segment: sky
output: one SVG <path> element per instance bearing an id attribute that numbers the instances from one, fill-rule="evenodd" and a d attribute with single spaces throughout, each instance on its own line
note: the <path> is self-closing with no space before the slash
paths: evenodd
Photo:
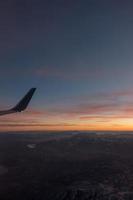
<path id="1" fill-rule="evenodd" d="M 7 109 L 16 104 L 19 99 L 32 87 L 37 87 L 37 90 L 26 112 L 3 116 L 0 119 L 0 131 L 29 130 L 133 130 L 133 11 L 133 1 L 129 0 L 30 0 L 1 0 L 0 3 L 0 102 L 0 109 Z"/>

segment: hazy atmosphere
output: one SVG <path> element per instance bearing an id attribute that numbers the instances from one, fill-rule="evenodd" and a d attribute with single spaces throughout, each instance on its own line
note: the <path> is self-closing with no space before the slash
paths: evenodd
<path id="1" fill-rule="evenodd" d="M 28 89 L 32 87 L 37 87 L 36 93 L 27 111 L 23 113 L 1 117 L 0 122 L 0 130 L 92 130 L 133 130 L 133 33 L 133 1 L 107 0 L 35 0 L 2 0 L 0 3 L 0 27 L 1 25 L 0 39 L 0 108 L 5 109 L 15 104 Z"/>
<path id="2" fill-rule="evenodd" d="M 133 79 L 133 0 L 0 0 L 0 200 L 133 200 Z"/>

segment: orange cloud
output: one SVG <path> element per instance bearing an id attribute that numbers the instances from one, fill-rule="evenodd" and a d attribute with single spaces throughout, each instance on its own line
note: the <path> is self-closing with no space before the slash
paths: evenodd
<path id="1" fill-rule="evenodd" d="M 83 100 L 83 103 L 78 103 L 78 101 L 73 105 L 64 104 L 55 107 L 54 104 L 52 108 L 47 108 L 44 110 L 36 110 L 32 109 L 23 113 L 15 114 L 16 115 L 5 116 L 1 117 L 0 126 L 0 131 L 19 130 L 23 131 L 30 130 L 133 130 L 133 102 L 129 101 L 118 101 L 112 100 L 112 96 L 118 97 L 122 97 L 132 95 L 132 91 L 117 91 L 119 92 L 110 93 L 104 101 L 101 99 L 99 102 L 96 98 L 96 101 L 93 101 L 93 97 L 89 103 L 85 100 Z M 79 102 L 82 102 L 82 99 L 79 99 Z"/>

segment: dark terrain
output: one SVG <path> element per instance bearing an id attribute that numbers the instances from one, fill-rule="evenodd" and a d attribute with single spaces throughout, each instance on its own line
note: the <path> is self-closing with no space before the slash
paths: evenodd
<path id="1" fill-rule="evenodd" d="M 111 133 L 104 134 L 67 132 L 61 133 L 2 133 L 0 135 L 0 200 L 133 200 L 133 135 L 128 133 L 119 134 L 117 133 L 112 135 Z"/>

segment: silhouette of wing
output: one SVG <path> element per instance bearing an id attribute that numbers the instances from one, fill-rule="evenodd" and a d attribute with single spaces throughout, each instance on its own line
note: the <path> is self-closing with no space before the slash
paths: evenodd
<path id="1" fill-rule="evenodd" d="M 0 111 L 0 115 L 4 115 L 18 112 L 24 111 L 27 107 L 36 89 L 37 88 L 31 88 L 24 97 L 20 100 L 16 106 L 8 110 L 4 110 Z"/>

